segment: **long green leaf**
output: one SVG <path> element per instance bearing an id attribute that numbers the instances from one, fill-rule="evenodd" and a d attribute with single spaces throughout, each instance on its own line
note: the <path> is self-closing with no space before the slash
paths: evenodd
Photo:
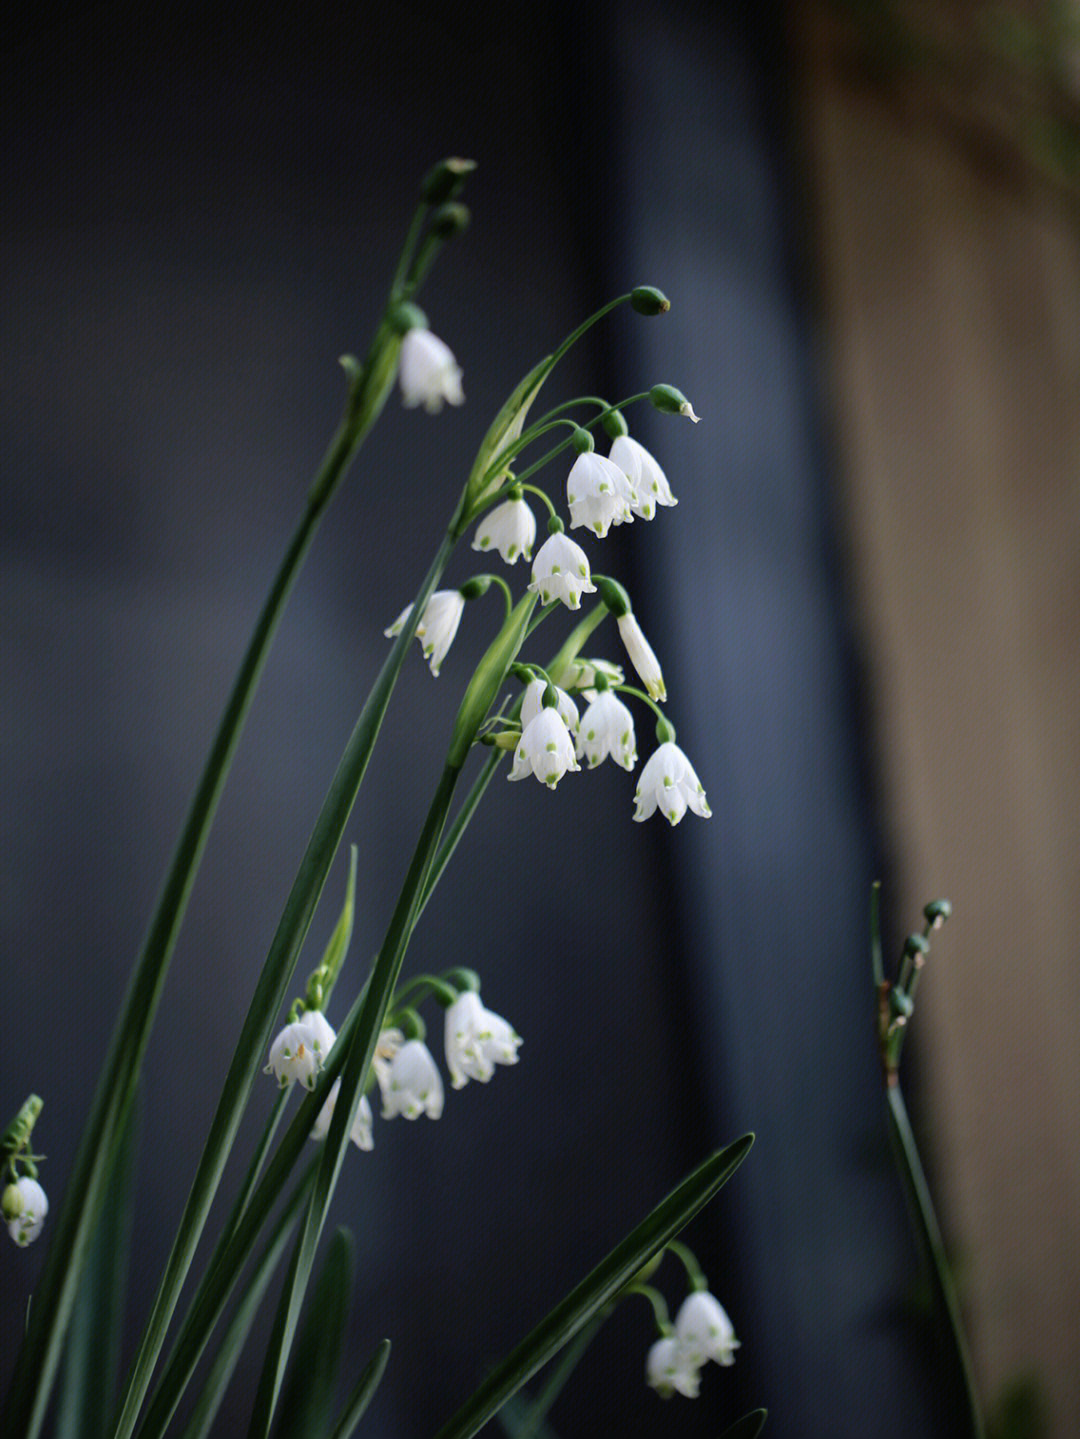
<path id="1" fill-rule="evenodd" d="M 72 1314 L 58 1394 L 55 1439 L 104 1439 L 115 1396 L 125 1314 L 127 1261 L 130 1245 L 132 1184 L 137 1108 L 136 1104 L 123 1128 L 107 1182 L 107 1200 L 98 1217 Z"/>
<path id="2" fill-rule="evenodd" d="M 220 1344 L 213 1364 L 207 1374 L 182 1439 L 206 1439 L 238 1362 L 251 1327 L 260 1309 L 272 1276 L 283 1255 L 304 1198 L 314 1179 L 314 1162 L 299 1183 L 270 1236 L 262 1257 L 249 1278 Z"/>
<path id="3" fill-rule="evenodd" d="M 369 761 L 395 683 L 420 616 L 448 561 L 455 542 L 448 532 L 415 598 L 411 615 L 397 637 L 367 699 L 329 787 L 253 995 L 167 1265 L 132 1373 L 127 1395 L 115 1432 L 117 1439 L 130 1439 L 170 1320 L 268 1044 L 292 980 L 298 956 Z"/>
<path id="4" fill-rule="evenodd" d="M 383 1339 L 362 1374 L 332 1434 L 331 1439 L 350 1439 L 368 1406 L 381 1379 L 389 1357 L 391 1346 L 390 1339 Z"/>
<path id="5" fill-rule="evenodd" d="M 754 1141 L 750 1133 L 705 1160 L 622 1241 L 565 1299 L 561 1301 L 483 1382 L 461 1408 L 438 1432 L 435 1439 L 469 1439 L 497 1412 L 500 1406 L 631 1280 L 644 1263 L 684 1227 L 739 1166 Z"/>
<path id="6" fill-rule="evenodd" d="M 721 1439 L 756 1439 L 764 1428 L 768 1411 L 762 1408 L 751 1412 L 741 1418 L 723 1432 Z"/>
<path id="7" fill-rule="evenodd" d="M 322 1269 L 312 1291 L 306 1316 L 300 1329 L 282 1395 L 277 1431 L 281 1439 L 322 1439 L 326 1429 L 325 1418 L 333 1401 L 338 1363 L 348 1316 L 355 1261 L 355 1241 L 347 1229 L 339 1228 L 330 1243 Z"/>

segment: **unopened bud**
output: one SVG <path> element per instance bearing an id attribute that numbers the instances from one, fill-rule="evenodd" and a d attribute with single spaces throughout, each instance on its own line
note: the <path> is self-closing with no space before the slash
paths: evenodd
<path id="1" fill-rule="evenodd" d="M 924 908 L 923 913 L 928 924 L 935 929 L 940 928 L 951 915 L 952 909 L 950 901 L 946 899 L 940 899 L 928 903 Z"/>
<path id="2" fill-rule="evenodd" d="M 450 239 L 464 232 L 471 220 L 471 213 L 466 206 L 457 201 L 439 206 L 432 217 L 430 229 L 432 233 L 445 240 Z"/>
<path id="3" fill-rule="evenodd" d="M 434 206 L 441 205 L 455 197 L 467 177 L 476 167 L 476 161 L 455 157 L 449 157 L 437 163 L 429 172 L 421 185 L 421 197 L 428 204 Z"/>
<path id="4" fill-rule="evenodd" d="M 699 417 L 695 414 L 691 405 L 681 391 L 671 385 L 656 385 L 649 391 L 649 398 L 654 407 L 662 412 L 682 415 L 695 423 L 699 423 Z"/>
<path id="5" fill-rule="evenodd" d="M 670 302 L 664 294 L 653 286 L 635 287 L 631 294 L 631 305 L 636 312 L 648 316 L 655 316 L 667 312 L 670 308 Z"/>

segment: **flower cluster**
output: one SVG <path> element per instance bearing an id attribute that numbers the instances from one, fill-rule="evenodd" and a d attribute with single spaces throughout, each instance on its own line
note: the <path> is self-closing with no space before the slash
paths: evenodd
<path id="1" fill-rule="evenodd" d="M 371 1066 L 381 1094 L 383 1120 L 401 1116 L 413 1120 L 424 1114 L 433 1119 L 441 1117 L 444 1101 L 443 1078 L 423 1038 L 407 1038 L 401 1029 L 391 1025 L 380 1032 Z M 465 989 L 446 1008 L 444 1048 L 453 1088 L 462 1088 L 471 1078 L 488 1083 L 496 1065 L 516 1064 L 521 1040 L 507 1021 L 484 1006 L 477 991 Z M 337 1036 L 321 1011 L 308 1010 L 279 1033 L 272 1044 L 265 1072 L 274 1074 L 282 1088 L 298 1079 L 309 1091 L 315 1087 L 316 1075 L 324 1066 Z M 350 1133 L 351 1140 L 364 1151 L 373 1149 L 373 1112 L 366 1094 L 362 1096 Z M 335 1080 L 311 1131 L 311 1139 L 322 1140 L 328 1134 L 340 1089 L 340 1080 Z"/>
<path id="2" fill-rule="evenodd" d="M 674 1331 L 657 1340 L 650 1348 L 646 1362 L 646 1382 L 666 1399 L 676 1392 L 690 1398 L 697 1397 L 700 1381 L 700 1371 L 710 1359 L 725 1367 L 734 1364 L 734 1352 L 739 1346 L 732 1323 L 723 1308 L 711 1293 L 697 1289 L 687 1297 L 676 1316 Z"/>

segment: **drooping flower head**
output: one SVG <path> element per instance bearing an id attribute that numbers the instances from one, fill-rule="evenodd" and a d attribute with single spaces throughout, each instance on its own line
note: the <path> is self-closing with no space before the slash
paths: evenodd
<path id="1" fill-rule="evenodd" d="M 632 507 L 635 515 L 648 520 L 653 519 L 656 505 L 673 506 L 677 503 L 663 470 L 648 450 L 628 435 L 619 435 L 613 441 L 609 454 L 610 459 L 627 477 L 636 496 Z"/>
<path id="2" fill-rule="evenodd" d="M 428 601 L 415 632 L 425 658 L 429 661 L 432 675 L 437 677 L 442 663 L 456 634 L 466 600 L 459 589 L 434 591 Z M 400 633 L 412 611 L 411 603 L 383 633 L 389 639 Z"/>
<path id="3" fill-rule="evenodd" d="M 571 528 L 587 527 L 601 538 L 606 536 L 610 526 L 632 521 L 637 496 L 627 474 L 611 460 L 592 451 L 587 451 L 577 456 L 567 479 L 567 497 L 571 518 Z"/>
<path id="4" fill-rule="evenodd" d="M 531 774 L 553 790 L 565 773 L 579 769 L 574 752 L 574 743 L 564 720 L 554 707 L 543 707 L 522 731 L 515 753 L 514 763 L 508 779 L 512 781 L 523 779 Z"/>
<path id="5" fill-rule="evenodd" d="M 532 569 L 532 580 L 527 589 L 537 592 L 545 605 L 559 599 L 571 609 L 579 609 L 581 593 L 595 592 L 596 586 L 592 583 L 588 559 L 582 548 L 561 531 L 561 521 L 555 520 L 550 523 L 560 525 L 560 528 L 551 532 L 534 559 Z"/>
<path id="6" fill-rule="evenodd" d="M 617 616 L 617 626 L 631 662 L 650 697 L 658 701 L 666 701 L 666 688 L 663 676 L 657 657 L 645 638 L 632 611 L 628 610 L 623 614 Z"/>
<path id="7" fill-rule="evenodd" d="M 732 1324 L 724 1309 L 711 1293 L 700 1289 L 688 1295 L 681 1306 L 675 1320 L 676 1337 L 686 1353 L 701 1364 L 711 1360 L 726 1368 L 734 1363 L 734 1350 L 740 1347 Z"/>
<path id="8" fill-rule="evenodd" d="M 38 1238 L 42 1230 L 49 1206 L 44 1190 L 37 1180 L 27 1175 L 22 1175 L 4 1190 L 4 1212 L 10 1236 L 19 1247 L 24 1247 Z"/>
<path id="9" fill-rule="evenodd" d="M 445 1027 L 445 1053 L 453 1087 L 459 1090 L 471 1079 L 486 1083 L 491 1079 L 496 1064 L 509 1065 L 518 1063 L 517 1050 L 522 1041 L 507 1021 L 484 1007 L 477 991 L 466 991 L 446 1010 Z"/>
<path id="10" fill-rule="evenodd" d="M 660 744 L 643 767 L 635 793 L 635 821 L 644 821 L 658 809 L 673 826 L 679 823 L 688 808 L 696 815 L 707 819 L 711 814 L 703 787 L 685 754 L 676 743 L 669 741 Z"/>
<path id="11" fill-rule="evenodd" d="M 308 1090 L 314 1089 L 317 1074 L 323 1066 L 335 1039 L 334 1031 L 320 1011 L 307 1011 L 295 1022 L 289 1024 L 280 1031 L 271 1045 L 268 1063 L 263 1072 L 274 1074 L 281 1089 L 297 1079 Z"/>
<path id="12" fill-rule="evenodd" d="M 532 549 L 536 534 L 536 522 L 534 514 L 518 490 L 516 496 L 511 492 L 509 497 L 486 514 L 479 524 L 471 548 L 477 551 L 497 550 L 505 563 L 514 564 L 520 556 L 527 561 L 532 560 Z"/>
<path id="13" fill-rule="evenodd" d="M 402 339 L 399 363 L 399 379 L 404 405 L 411 408 L 422 404 L 428 413 L 438 413 L 442 409 L 444 401 L 455 406 L 463 403 L 464 397 L 461 385 L 462 373 L 452 353 L 445 343 L 425 328 L 418 326 L 409 329 Z"/>
<path id="14" fill-rule="evenodd" d="M 442 1113 L 444 1098 L 442 1079 L 427 1046 L 420 1039 L 411 1039 L 404 1043 L 385 1067 L 377 1071 L 383 1099 L 382 1118 L 389 1119 L 400 1114 L 412 1121 L 424 1113 L 436 1120 Z"/>
<path id="15" fill-rule="evenodd" d="M 656 1341 L 649 1350 L 646 1362 L 646 1381 L 661 1397 L 670 1398 L 675 1391 L 691 1399 L 698 1396 L 700 1384 L 700 1365 L 675 1337 L 665 1337 Z"/>
<path id="16" fill-rule="evenodd" d="M 637 761 L 633 714 L 611 689 L 605 688 L 597 694 L 584 713 L 578 730 L 577 757 L 587 759 L 590 768 L 596 768 L 609 754 L 615 762 L 629 772 Z"/>
<path id="17" fill-rule="evenodd" d="M 373 1116 L 370 1104 L 366 1095 L 362 1095 L 350 1133 L 350 1138 L 361 1150 L 370 1151 L 374 1148 L 372 1134 Z M 328 1132 L 333 1117 L 340 1088 L 340 1078 L 334 1083 L 310 1133 L 310 1138 L 319 1141 L 323 1140 Z"/>

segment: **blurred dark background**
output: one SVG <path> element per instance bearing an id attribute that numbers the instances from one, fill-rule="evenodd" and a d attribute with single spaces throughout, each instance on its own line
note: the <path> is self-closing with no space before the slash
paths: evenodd
<path id="1" fill-rule="evenodd" d="M 144 1072 L 127 1352 L 131 1353 L 161 1269 L 249 997 L 332 769 L 387 647 L 382 632 L 414 591 L 491 416 L 520 376 L 597 305 L 638 283 L 658 284 L 673 302 L 662 321 L 619 311 L 574 351 L 544 392 L 549 405 L 581 392 L 620 396 L 665 380 L 687 391 L 703 424 L 635 413 L 631 429 L 659 458 L 681 503 L 589 547 L 594 565 L 623 579 L 666 672 L 672 720 L 709 793 L 713 820 L 631 825 L 633 780 L 609 766 L 546 790 L 496 781 L 414 939 L 404 972 L 475 966 L 487 1001 L 524 1035 L 520 1064 L 448 1098 L 439 1124 L 375 1123 L 375 1152 L 349 1155 L 331 1216 L 356 1234 L 360 1273 L 346 1371 L 353 1378 L 385 1333 L 395 1353 L 363 1433 L 409 1439 L 433 1433 L 496 1360 L 706 1152 L 752 1128 L 759 1139 L 743 1169 L 687 1233 L 743 1342 L 734 1368 L 706 1372 L 700 1400 L 661 1402 L 643 1386 L 652 1321 L 640 1300 L 619 1307 L 551 1416 L 559 1436 L 716 1434 L 748 1408 L 765 1403 L 776 1439 L 895 1439 L 957 1432 L 952 1396 L 913 1303 L 917 1266 L 886 1144 L 873 1042 L 866 935 L 870 880 L 892 877 L 865 663 L 836 468 L 835 398 L 821 365 L 819 266 L 800 65 L 787 15 L 773 5 L 640 4 L 467 13 L 405 3 L 383 12 L 307 9 L 271 19 L 88 6 L 62 21 L 25 8 L 4 39 L 3 623 L 2 989 L 9 1034 L 0 1056 L 2 1118 L 33 1089 L 45 1096 L 43 1184 L 58 1203 L 122 989 L 238 660 L 343 400 L 338 355 L 363 349 L 379 314 L 421 176 L 444 153 L 475 157 L 471 230 L 444 253 L 420 301 L 463 367 L 467 404 L 433 419 L 391 401 L 326 519 L 276 641 L 194 892 Z M 494 599 L 471 606 L 438 681 L 411 655 L 346 836 L 361 853 L 357 926 L 331 1019 L 339 1022 L 381 938 L 447 744 L 453 707 L 497 620 Z M 0 1381 L 5 1383 L 48 1230 L 37 1250 L 0 1249 Z M 245 1427 L 269 1311 L 221 1411 L 220 1434 Z M 335 919 L 346 868 L 338 861 L 298 974 L 313 967 Z M 656 1280 L 677 1307 L 684 1283 L 671 1259 Z M 246 1144 L 274 1098 L 269 1079 L 253 1101 Z M 917 864 L 917 900 L 944 885 Z M 463 548 L 447 578 L 458 583 L 476 568 Z M 614 626 L 589 648 L 619 660 Z M 559 503 L 566 471 L 554 465 L 547 486 Z M 652 750 L 651 725 L 640 715 L 639 753 Z"/>

